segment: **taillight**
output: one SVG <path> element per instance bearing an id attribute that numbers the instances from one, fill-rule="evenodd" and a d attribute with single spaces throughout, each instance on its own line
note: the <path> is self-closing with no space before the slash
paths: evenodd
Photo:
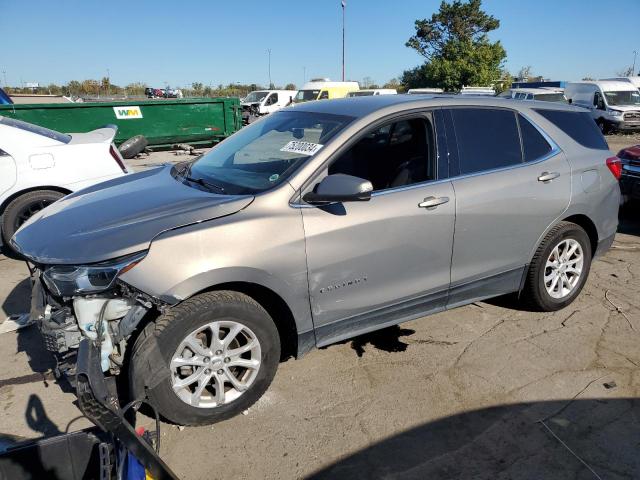
<path id="1" fill-rule="evenodd" d="M 606 159 L 606 164 L 609 169 L 617 181 L 620 179 L 622 172 L 622 165 L 621 160 L 617 157 L 611 157 Z"/>
<path id="2" fill-rule="evenodd" d="M 117 163 L 124 173 L 127 173 L 127 169 L 122 160 L 120 156 L 116 150 L 113 144 L 110 145 L 110 150 L 109 150 L 111 155 Z"/>

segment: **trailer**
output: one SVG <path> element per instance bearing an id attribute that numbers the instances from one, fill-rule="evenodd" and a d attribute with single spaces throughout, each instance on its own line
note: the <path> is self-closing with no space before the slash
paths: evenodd
<path id="1" fill-rule="evenodd" d="M 207 146 L 217 143 L 243 127 L 239 98 L 225 97 L 223 98 L 197 98 L 158 100 L 140 100 L 105 102 L 50 104 L 18 104 L 0 105 L 0 116 L 6 116 L 65 133 L 79 133 L 86 132 L 109 125 L 116 125 L 119 129 L 114 141 L 118 146 L 128 139 L 137 135 L 143 135 L 151 147 L 168 147 L 180 143 L 201 146 Z"/>

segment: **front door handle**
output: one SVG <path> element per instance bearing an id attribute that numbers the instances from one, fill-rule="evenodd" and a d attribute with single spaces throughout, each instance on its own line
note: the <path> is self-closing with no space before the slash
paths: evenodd
<path id="1" fill-rule="evenodd" d="M 538 177 L 538 181 L 543 182 L 548 182 L 560 176 L 560 173 L 556 172 L 544 172 Z"/>
<path id="2" fill-rule="evenodd" d="M 429 209 L 433 209 L 440 205 L 448 202 L 450 197 L 437 197 L 431 196 L 427 197 L 423 201 L 418 204 L 418 207 L 423 208 Z"/>

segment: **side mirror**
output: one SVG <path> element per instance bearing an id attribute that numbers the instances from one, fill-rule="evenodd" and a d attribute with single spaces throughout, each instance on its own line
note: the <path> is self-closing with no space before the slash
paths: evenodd
<path id="1" fill-rule="evenodd" d="M 334 174 L 326 177 L 315 187 L 313 192 L 306 193 L 303 197 L 304 201 L 311 204 L 324 204 L 336 202 L 363 201 L 370 200 L 373 187 L 370 181 L 350 175 L 342 174 Z"/>

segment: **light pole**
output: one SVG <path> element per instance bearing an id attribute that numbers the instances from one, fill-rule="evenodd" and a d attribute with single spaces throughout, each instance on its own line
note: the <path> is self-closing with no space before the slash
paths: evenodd
<path id="1" fill-rule="evenodd" d="M 306 66 L 303 66 L 303 84 L 306 83 Z"/>
<path id="2" fill-rule="evenodd" d="M 634 76 L 635 76 L 635 66 L 637 54 L 637 51 L 635 50 L 633 51 L 634 57 L 632 69 L 631 75 Z"/>
<path id="3" fill-rule="evenodd" d="M 271 49 L 269 49 L 267 50 L 268 54 L 268 67 L 269 85 L 269 89 L 270 89 L 272 84 L 271 75 Z"/>
<path id="4" fill-rule="evenodd" d="M 3 82 L 4 87 L 7 87 L 6 72 L 4 69 L 2 72 L 3 73 L 3 77 L 4 83 Z"/>
<path id="5" fill-rule="evenodd" d="M 107 97 L 110 93 L 110 71 L 108 67 L 107 70 Z"/>
<path id="6" fill-rule="evenodd" d="M 342 21 L 343 25 L 342 32 L 342 81 L 345 81 L 345 18 L 346 0 L 341 0 L 342 12 Z"/>

